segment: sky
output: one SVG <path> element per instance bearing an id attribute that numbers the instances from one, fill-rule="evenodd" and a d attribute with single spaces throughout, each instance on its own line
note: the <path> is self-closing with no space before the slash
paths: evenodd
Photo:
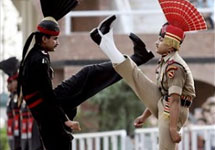
<path id="1" fill-rule="evenodd" d="M 19 16 L 18 12 L 11 1 L 12 0 L 0 0 L 0 61 L 1 61 L 10 57 L 15 56 L 19 59 L 21 58 L 22 44 L 22 35 L 20 31 L 18 31 L 18 26 L 21 21 Z M 4 82 L 7 78 L 7 76 L 3 76 L 3 74 L 1 70 L 0 73 L 0 93 L 2 93 L 2 91 L 8 91 L 4 88 L 3 90 L 4 83 L 3 80 Z"/>

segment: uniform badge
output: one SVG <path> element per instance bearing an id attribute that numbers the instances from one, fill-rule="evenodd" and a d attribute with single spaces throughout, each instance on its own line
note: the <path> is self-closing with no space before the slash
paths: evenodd
<path id="1" fill-rule="evenodd" d="M 44 57 L 42 60 L 42 64 L 47 64 L 48 62 Z"/>
<path id="2" fill-rule="evenodd" d="M 173 65 L 169 65 L 171 66 L 168 66 L 166 70 L 168 78 L 172 79 L 172 77 L 173 79 L 175 75 L 175 71 L 179 68 Z"/>
<path id="3" fill-rule="evenodd" d="M 173 78 L 174 78 L 175 74 L 175 72 L 176 71 L 172 70 L 167 73 L 167 74 L 170 79 Z"/>

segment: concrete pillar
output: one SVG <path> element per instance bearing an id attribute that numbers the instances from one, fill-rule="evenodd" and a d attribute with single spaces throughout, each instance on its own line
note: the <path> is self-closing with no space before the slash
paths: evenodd
<path id="1" fill-rule="evenodd" d="M 38 10 L 39 6 L 37 6 L 38 0 L 21 0 L 23 1 L 17 0 L 12 0 L 12 1 L 16 7 L 18 11 L 21 18 L 21 29 L 23 36 L 23 45 L 29 35 L 34 31 L 36 30 L 36 26 L 38 22 L 39 18 L 41 18 L 41 14 L 40 12 L 36 10 L 37 8 Z"/>

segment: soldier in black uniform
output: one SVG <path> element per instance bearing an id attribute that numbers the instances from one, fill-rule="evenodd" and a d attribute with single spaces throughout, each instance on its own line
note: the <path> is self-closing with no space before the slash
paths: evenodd
<path id="1" fill-rule="evenodd" d="M 57 21 L 66 14 L 60 12 L 56 13 L 52 7 L 56 7 L 61 6 L 60 9 L 65 11 L 64 7 L 68 8 L 70 2 L 70 9 L 76 5 L 76 1 L 67 1 L 67 5 L 64 6 L 64 1 L 61 1 L 63 5 L 56 5 L 56 1 L 51 1 L 51 5 L 47 5 L 46 1 L 40 1 L 45 18 L 40 23 L 37 28 L 37 31 L 32 33 L 26 42 L 23 51 L 22 61 L 20 66 L 19 79 L 19 90 L 28 106 L 32 114 L 38 125 L 44 146 L 48 150 L 70 150 L 72 137 L 70 129 L 78 129 L 77 126 L 72 120 L 76 114 L 76 107 L 84 101 L 106 87 L 120 80 L 121 78 L 114 70 L 110 62 L 85 67 L 79 72 L 53 90 L 51 81 L 52 77 L 52 69 L 50 65 L 50 61 L 49 52 L 53 51 L 59 45 L 58 36 L 60 31 Z M 134 41 L 136 52 L 131 57 L 138 65 L 142 64 L 152 58 L 153 54 L 146 51 L 145 47 L 139 47 L 138 43 L 140 43 L 136 36 L 130 37 Z M 99 30 L 104 33 L 109 31 L 109 26 L 115 18 L 109 18 L 104 21 L 98 29 L 94 30 L 91 34 L 92 39 L 98 44 L 101 39 L 98 33 Z M 36 41 L 32 49 L 28 50 L 31 41 L 34 36 Z"/>
<path id="2" fill-rule="evenodd" d="M 20 118 L 20 111 L 18 107 L 17 94 L 17 81 L 18 75 L 17 71 L 19 63 L 17 59 L 14 57 L 12 57 L 8 59 L 1 62 L 0 63 L 0 69 L 1 69 L 8 75 L 7 84 L 8 91 L 10 92 L 9 99 L 7 105 L 7 113 L 8 117 L 7 124 L 7 129 L 9 145 L 11 149 L 12 150 L 21 150 L 21 139 Z"/>
<path id="3" fill-rule="evenodd" d="M 14 119 L 13 120 L 13 128 L 14 144 L 14 150 L 21 150 L 21 121 L 20 110 L 18 106 L 17 93 L 16 94 L 17 84 L 17 80 L 18 74 L 14 76 L 16 76 L 16 78 L 12 79 L 11 83 L 12 82 L 16 82 L 16 83 L 13 84 L 16 84 L 12 86 L 16 86 L 16 89 L 15 87 L 13 93 L 10 94 L 10 96 L 12 103 L 11 108 L 12 106 L 12 111 Z"/>
<path id="4" fill-rule="evenodd" d="M 10 149 L 12 149 L 14 141 L 13 136 L 13 118 L 12 107 L 11 109 L 12 102 L 10 98 L 7 103 L 6 109 L 7 117 L 7 136 Z M 11 85 L 8 85 L 8 92 L 9 90 L 10 87 L 9 86 Z"/>
<path id="5" fill-rule="evenodd" d="M 10 93 L 7 107 L 8 121 L 8 134 L 9 144 L 12 150 L 21 150 L 21 142 L 20 135 L 21 137 L 20 126 L 20 112 L 18 106 L 17 95 L 16 90 L 17 84 L 17 80 L 18 74 L 16 74 L 14 75 L 9 77 L 7 81 L 8 83 L 8 90 Z"/>
<path id="6" fill-rule="evenodd" d="M 30 112 L 25 103 L 24 101 L 21 106 L 21 107 L 18 106 L 17 95 L 17 81 L 18 75 L 17 71 L 19 66 L 19 61 L 14 57 L 12 57 L 6 60 L 5 60 L 0 63 L 0 69 L 2 69 L 9 77 L 7 80 L 7 86 L 9 93 L 10 91 L 10 96 L 7 105 L 7 113 L 8 117 L 7 124 L 7 129 L 9 144 L 11 150 L 43 150 L 42 144 L 40 140 L 40 137 L 38 129 L 36 123 L 33 119 Z"/>

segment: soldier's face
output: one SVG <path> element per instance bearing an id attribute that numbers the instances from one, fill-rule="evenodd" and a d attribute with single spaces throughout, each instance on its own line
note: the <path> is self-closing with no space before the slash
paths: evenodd
<path id="1" fill-rule="evenodd" d="M 12 92 L 12 87 L 11 89 L 12 85 L 11 87 L 11 82 L 8 82 L 7 87 L 8 91 L 11 92 Z"/>
<path id="2" fill-rule="evenodd" d="M 59 44 L 58 36 L 52 36 L 49 38 L 45 36 L 43 36 L 42 40 L 43 44 L 42 44 L 44 49 L 47 51 L 54 51 L 55 49 Z"/>
<path id="3" fill-rule="evenodd" d="M 162 37 L 158 37 L 160 38 L 156 41 L 155 45 L 156 43 L 156 49 L 157 47 L 156 52 L 161 55 L 165 54 L 173 49 L 171 48 L 173 47 L 171 47 L 165 43 L 164 42 Z"/>
<path id="4" fill-rule="evenodd" d="M 13 80 L 9 82 L 7 86 L 9 92 L 13 93 L 17 91 L 17 80 Z"/>

